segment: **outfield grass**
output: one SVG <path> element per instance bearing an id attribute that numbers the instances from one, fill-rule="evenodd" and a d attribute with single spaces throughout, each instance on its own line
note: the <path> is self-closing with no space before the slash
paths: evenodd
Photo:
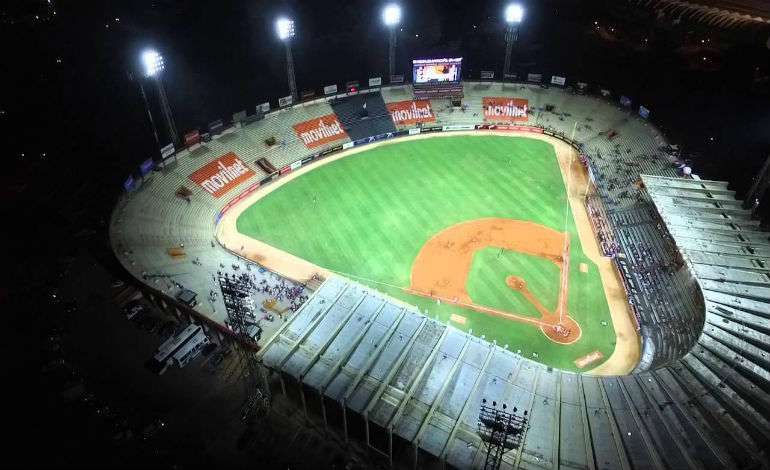
<path id="1" fill-rule="evenodd" d="M 567 206 L 565 189 L 552 145 L 540 140 L 497 136 L 444 136 L 435 138 L 397 142 L 375 148 L 323 165 L 276 189 L 243 212 L 237 220 L 237 231 L 329 269 L 346 275 L 414 305 L 447 322 L 452 313 L 467 317 L 465 325 L 455 325 L 521 352 L 553 367 L 575 370 L 572 360 L 598 349 L 608 358 L 614 348 L 615 335 L 597 267 L 585 256 L 570 212 L 567 218 L 567 229 L 571 234 L 571 261 L 568 308 L 571 316 L 582 326 L 582 338 L 570 346 L 554 345 L 535 327 L 488 316 L 405 293 L 402 289 L 409 286 L 412 263 L 428 238 L 456 223 L 488 217 L 530 220 L 563 232 Z M 558 267 L 547 260 L 515 252 L 486 249 L 476 254 L 466 288 L 475 303 L 536 317 L 537 311 L 518 293 L 505 286 L 506 275 L 515 274 L 525 279 L 547 308 L 554 309 L 558 293 Z M 589 273 L 580 273 L 579 263 L 587 263 Z"/>

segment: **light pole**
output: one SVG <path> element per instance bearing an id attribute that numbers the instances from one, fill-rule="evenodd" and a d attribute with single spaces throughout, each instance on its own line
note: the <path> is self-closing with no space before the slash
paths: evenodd
<path id="1" fill-rule="evenodd" d="M 510 68 L 511 56 L 513 45 L 518 40 L 518 29 L 524 14 L 524 10 L 522 6 L 518 4 L 509 4 L 505 10 L 505 20 L 508 25 L 505 38 L 506 42 L 506 49 L 503 73 L 503 79 L 505 79 L 506 74 L 509 74 Z"/>
<path id="2" fill-rule="evenodd" d="M 295 77 L 293 58 L 291 48 L 291 40 L 295 35 L 294 21 L 286 18 L 279 18 L 276 22 L 276 29 L 279 39 L 284 42 L 286 51 L 287 71 L 288 81 L 290 94 L 293 102 L 297 102 L 298 98 Z"/>
<path id="3" fill-rule="evenodd" d="M 165 66 L 163 57 L 156 51 L 152 49 L 147 49 L 141 55 L 141 59 L 144 69 L 144 75 L 148 78 L 152 78 L 156 85 L 158 92 L 162 112 L 167 125 L 170 138 L 175 146 L 179 144 L 178 134 L 163 83 L 159 74 L 164 70 Z"/>
<path id="4" fill-rule="evenodd" d="M 382 15 L 383 21 L 389 29 L 389 82 L 395 73 L 395 55 L 397 39 L 396 32 L 396 28 L 400 22 L 401 18 L 401 9 L 399 5 L 395 4 L 388 4 L 383 10 Z"/>

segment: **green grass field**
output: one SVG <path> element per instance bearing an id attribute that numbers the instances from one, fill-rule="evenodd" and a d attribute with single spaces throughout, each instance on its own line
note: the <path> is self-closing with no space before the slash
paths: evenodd
<path id="1" fill-rule="evenodd" d="M 454 326 L 474 332 L 522 354 L 554 367 L 575 371 L 574 359 L 598 349 L 607 359 L 614 349 L 615 335 L 597 267 L 585 256 L 570 212 L 566 229 L 571 233 L 571 250 L 568 310 L 582 328 L 582 339 L 571 345 L 555 345 L 533 326 L 489 316 L 406 293 L 402 289 L 409 286 L 412 263 L 427 239 L 456 223 L 488 217 L 530 220 L 564 232 L 566 192 L 553 147 L 541 140 L 495 136 L 444 136 L 435 138 L 391 143 L 323 165 L 280 187 L 244 211 L 237 220 L 237 231 L 347 276 L 411 304 L 448 323 L 451 313 L 466 316 L 466 324 Z M 466 288 L 475 303 L 515 313 L 537 316 L 536 310 L 517 292 L 505 286 L 506 275 L 515 274 L 525 279 L 529 287 L 550 310 L 557 304 L 559 269 L 544 259 L 516 252 L 485 249 L 476 253 Z M 588 273 L 580 273 L 579 262 L 589 265 Z"/>

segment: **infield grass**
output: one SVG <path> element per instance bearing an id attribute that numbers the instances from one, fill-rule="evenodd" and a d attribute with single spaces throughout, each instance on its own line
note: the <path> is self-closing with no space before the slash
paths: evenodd
<path id="1" fill-rule="evenodd" d="M 561 369 L 576 370 L 573 360 L 598 349 L 607 359 L 614 349 L 615 335 L 597 266 L 584 255 L 566 197 L 566 191 L 552 145 L 539 140 L 516 137 L 492 136 L 444 136 L 387 144 L 320 166 L 271 192 L 243 212 L 237 220 L 237 231 L 372 287 L 414 305 L 447 323 L 452 313 L 466 317 L 466 323 L 453 325 L 493 340 L 538 361 Z M 534 326 L 493 317 L 406 293 L 413 261 L 428 239 L 451 225 L 479 218 L 496 217 L 534 221 L 560 231 L 565 231 L 565 215 L 571 243 L 568 310 L 583 330 L 580 340 L 570 346 L 552 343 Z M 483 249 L 476 254 L 466 288 L 475 303 L 510 312 L 537 317 L 537 311 L 519 293 L 505 286 L 505 277 L 514 273 L 527 281 L 529 288 L 549 310 L 557 304 L 559 272 L 554 264 L 542 258 L 496 249 Z M 587 263 L 588 273 L 579 272 L 579 263 Z"/>

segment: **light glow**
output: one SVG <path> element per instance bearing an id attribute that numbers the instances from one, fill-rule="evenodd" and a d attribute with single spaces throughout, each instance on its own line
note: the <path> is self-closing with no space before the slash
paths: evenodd
<path id="1" fill-rule="evenodd" d="M 401 19 L 401 9 L 399 5 L 395 4 L 388 4 L 383 10 L 382 16 L 384 24 L 390 27 L 394 26 L 399 23 Z"/>
<path id="2" fill-rule="evenodd" d="M 505 21 L 510 24 L 513 23 L 519 23 L 522 21 L 524 14 L 524 10 L 522 6 L 518 4 L 512 4 L 507 6 L 505 12 Z"/>

